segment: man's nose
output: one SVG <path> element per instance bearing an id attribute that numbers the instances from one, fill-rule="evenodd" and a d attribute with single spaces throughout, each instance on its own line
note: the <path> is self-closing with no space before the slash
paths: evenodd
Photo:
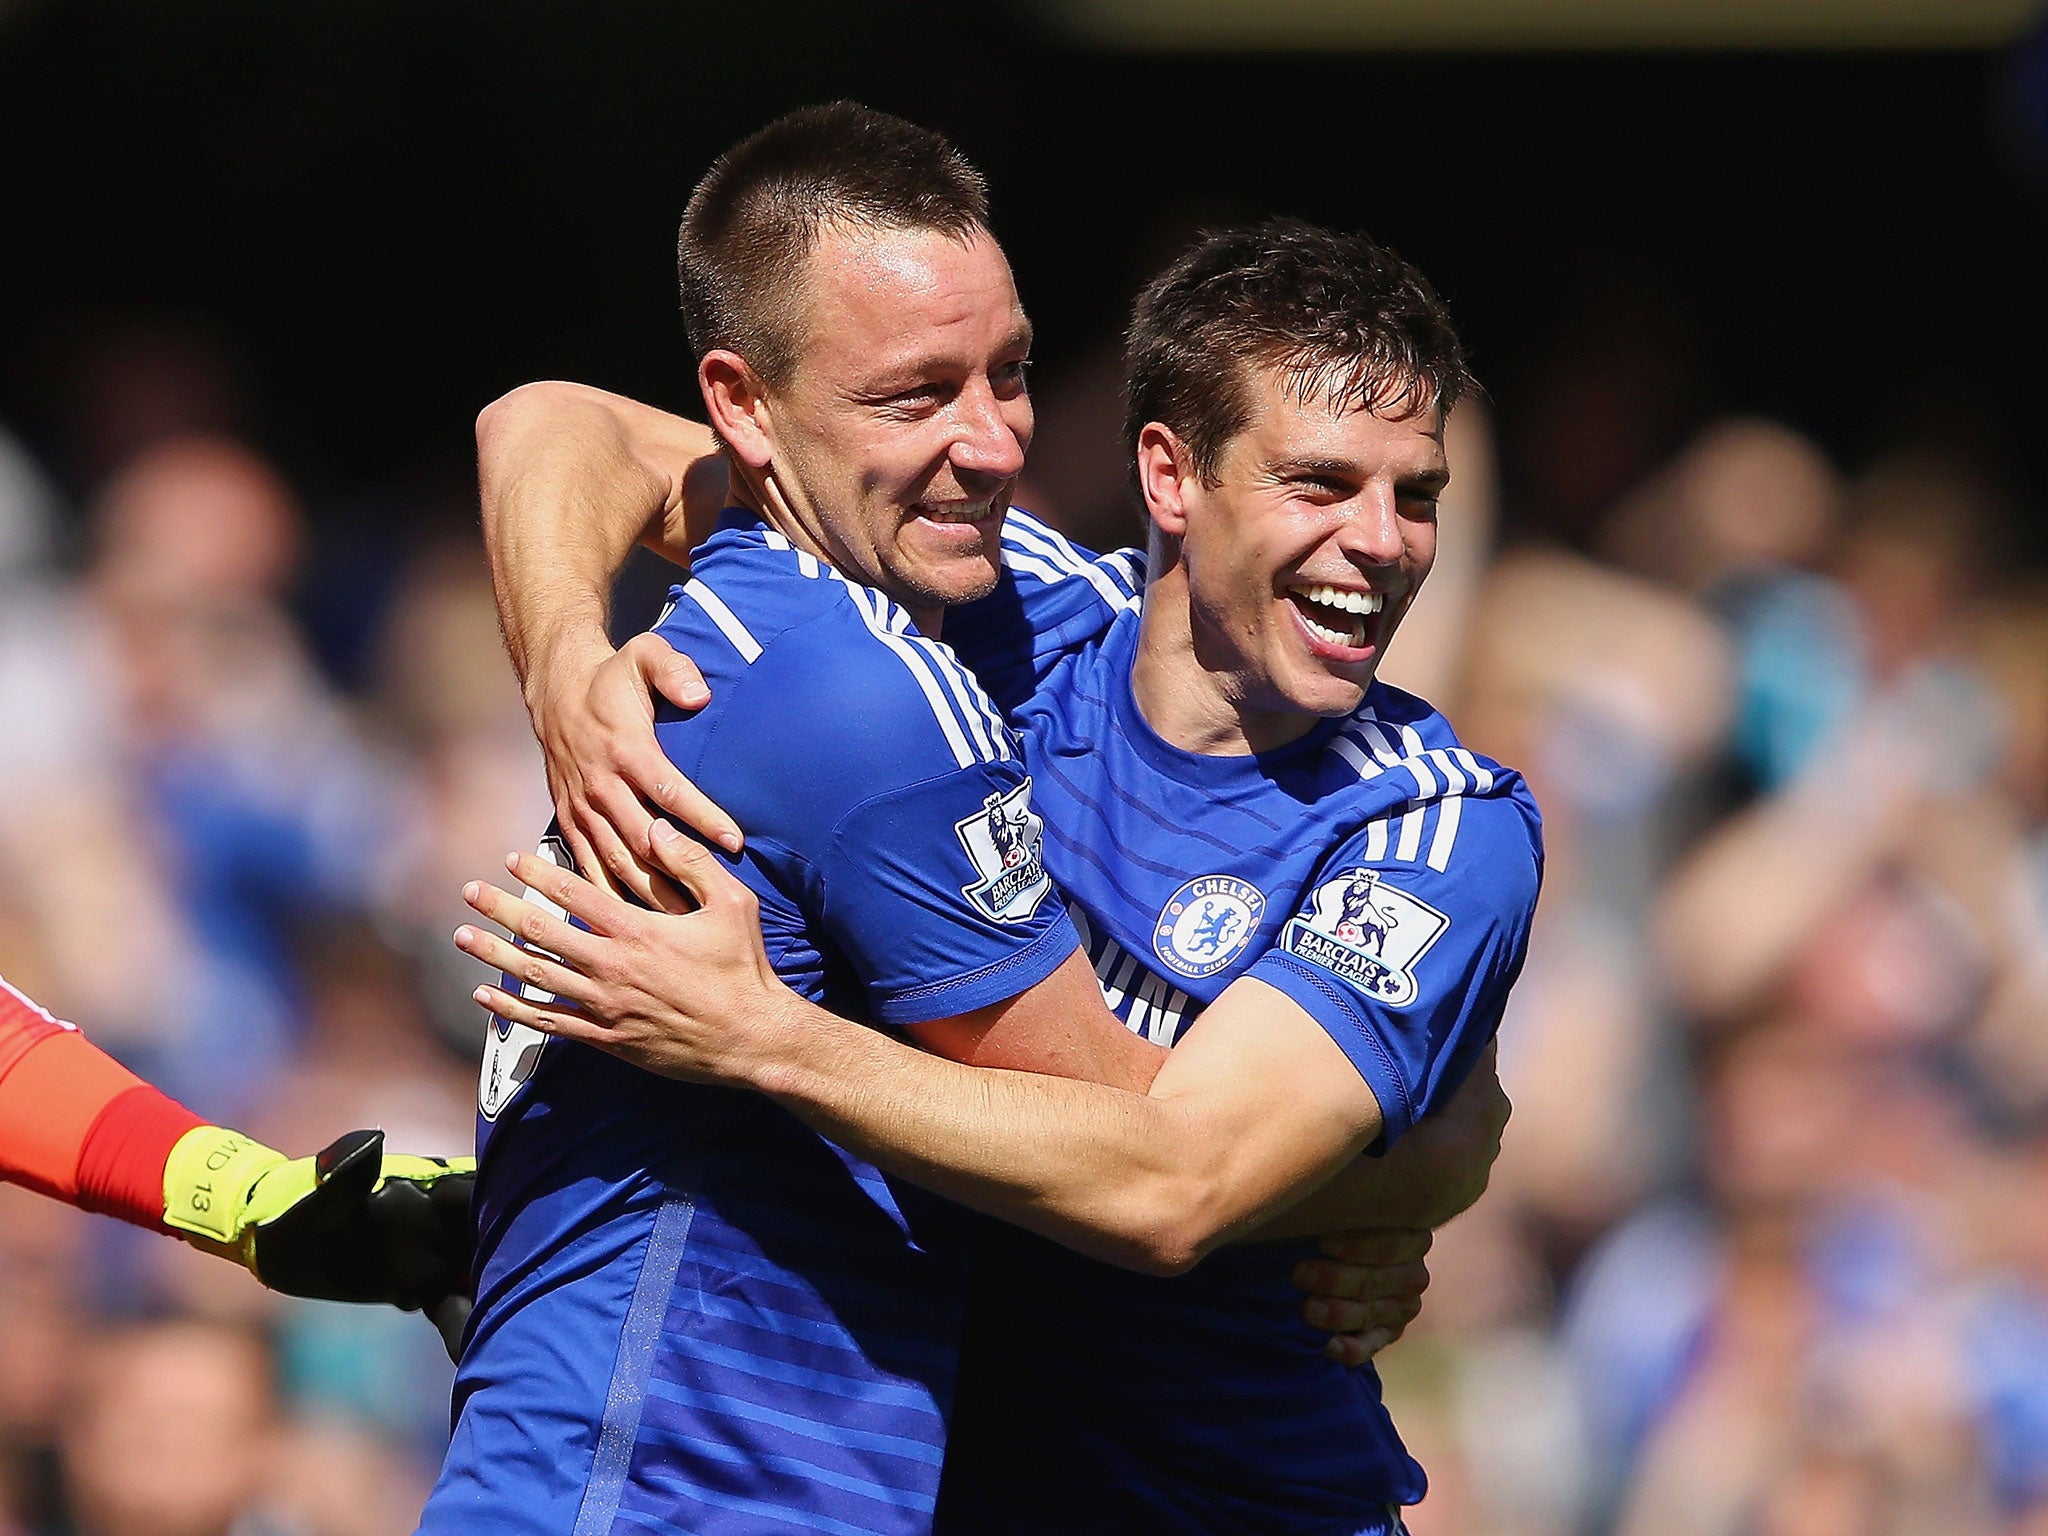
<path id="1" fill-rule="evenodd" d="M 1032 427 L 1032 414 L 1028 396 L 1003 401 L 983 381 L 962 392 L 957 401 L 960 414 L 960 427 L 951 458 L 957 471 L 998 480 L 1011 479 L 1021 473 Z"/>
<path id="2" fill-rule="evenodd" d="M 1340 543 L 1348 555 L 1370 565 L 1390 565 L 1398 562 L 1404 553 L 1405 541 L 1393 488 L 1368 484 L 1361 492 L 1339 533 Z"/>

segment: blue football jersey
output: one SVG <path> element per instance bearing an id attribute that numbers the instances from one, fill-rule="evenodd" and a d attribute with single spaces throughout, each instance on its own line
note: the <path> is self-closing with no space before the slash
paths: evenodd
<path id="1" fill-rule="evenodd" d="M 1233 758 L 1185 753 L 1157 737 L 1138 712 L 1129 684 L 1139 625 L 1129 558 L 1095 560 L 1020 518 L 1005 580 L 991 599 L 948 615 L 947 638 L 1013 711 L 1045 826 L 1045 865 L 1068 898 L 1108 1003 L 1133 1030 L 1170 1047 L 1231 980 L 1250 974 L 1286 993 L 1328 1031 L 1383 1108 L 1383 1148 L 1456 1089 L 1495 1029 L 1523 956 L 1541 868 L 1539 815 L 1519 775 L 1463 748 L 1441 716 L 1412 696 L 1375 684 L 1359 709 L 1274 752 Z M 941 1510 L 942 1532 L 1375 1533 L 1397 1528 L 1393 1508 L 1420 1500 L 1426 1483 L 1382 1407 L 1377 1374 L 1330 1363 L 1288 1277 L 1311 1244 L 1249 1245 L 1220 1250 L 1183 1278 L 1127 1273 L 992 1223 L 980 1235 L 969 1340 Z"/>
<path id="2" fill-rule="evenodd" d="M 881 1175 L 756 1095 L 666 1081 L 585 1047 L 493 1020 L 480 1086 L 477 1307 L 457 1378 L 455 1435 L 422 1530 L 588 1536 L 609 1531 L 919 1533 L 931 1528 L 965 1303 L 966 1213 Z M 657 629 L 705 670 L 713 702 L 692 717 L 665 711 L 656 731 L 670 758 L 749 829 L 736 870 L 757 894 L 770 957 L 791 987 L 837 1012 L 895 1026 L 959 1014 L 1029 989 L 1073 952 L 1079 940 L 1045 871 L 1028 775 L 1002 718 L 955 658 L 880 594 L 847 581 L 751 517 L 730 513 Z"/>

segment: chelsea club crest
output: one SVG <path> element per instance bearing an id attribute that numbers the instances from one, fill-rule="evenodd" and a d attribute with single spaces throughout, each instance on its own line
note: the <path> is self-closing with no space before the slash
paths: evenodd
<path id="1" fill-rule="evenodd" d="M 1265 905 L 1263 893 L 1247 882 L 1224 875 L 1209 875 L 1186 882 L 1165 905 L 1155 926 L 1154 949 L 1159 959 L 1174 972 L 1189 979 L 1202 979 L 1224 968 L 1242 952 L 1258 929 Z"/>

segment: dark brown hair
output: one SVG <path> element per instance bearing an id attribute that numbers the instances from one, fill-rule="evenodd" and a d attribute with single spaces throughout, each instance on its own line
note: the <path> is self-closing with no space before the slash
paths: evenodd
<path id="1" fill-rule="evenodd" d="M 849 100 L 799 109 L 770 123 L 720 156 L 694 190 L 678 232 L 678 270 L 682 314 L 691 345 L 700 358 L 708 351 L 726 348 L 741 355 L 770 385 L 786 382 L 802 342 L 802 282 L 806 261 L 828 221 L 865 228 L 933 230 L 964 240 L 988 224 L 986 179 L 943 136 Z"/>
<path id="2" fill-rule="evenodd" d="M 1213 486 L 1221 451 L 1250 422 L 1252 368 L 1279 369 L 1297 398 L 1403 415 L 1437 406 L 1447 412 L 1472 381 L 1448 310 L 1416 269 L 1363 234 L 1341 234 L 1292 219 L 1206 233 L 1140 294 L 1126 338 L 1126 437 L 1132 451 L 1145 424 L 1157 420 L 1184 442 L 1202 479 Z"/>

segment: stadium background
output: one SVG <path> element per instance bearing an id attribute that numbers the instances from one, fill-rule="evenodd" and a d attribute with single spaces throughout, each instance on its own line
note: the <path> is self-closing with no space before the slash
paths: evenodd
<path id="1" fill-rule="evenodd" d="M 1549 816 L 1552 876 L 1502 1056 L 1518 1109 L 1491 1195 L 1439 1240 L 1426 1315 L 1383 1362 L 1397 1416 L 1433 1476 L 1417 1535 L 2048 1533 L 2048 646 L 2042 360 L 2048 356 L 2048 31 L 2003 0 L 1512 7 L 1072 3 L 700 9 L 648 4 L 0 4 L 0 966 L 168 1087 L 297 1151 L 370 1120 L 416 1151 L 466 1143 L 476 1019 L 452 948 L 458 888 L 545 815 L 536 756 L 496 641 L 477 548 L 467 433 L 482 403 L 528 377 L 571 376 L 683 408 L 693 397 L 670 285 L 673 227 L 688 186 L 717 148 L 790 104 L 848 94 L 945 129 L 991 173 L 1001 233 L 1041 333 L 1031 505 L 1096 541 L 1130 529 L 1115 441 L 1115 327 L 1136 284 L 1193 228 L 1276 211 L 1370 229 L 1424 266 L 1459 314 L 1490 398 L 1459 421 L 1442 566 L 1389 671 L 1445 705 L 1472 743 L 1529 769 Z M 0 1190 L 0 1533 L 365 1536 L 408 1529 L 439 1446 L 447 1369 L 417 1320 L 278 1302 L 186 1252 Z"/>

